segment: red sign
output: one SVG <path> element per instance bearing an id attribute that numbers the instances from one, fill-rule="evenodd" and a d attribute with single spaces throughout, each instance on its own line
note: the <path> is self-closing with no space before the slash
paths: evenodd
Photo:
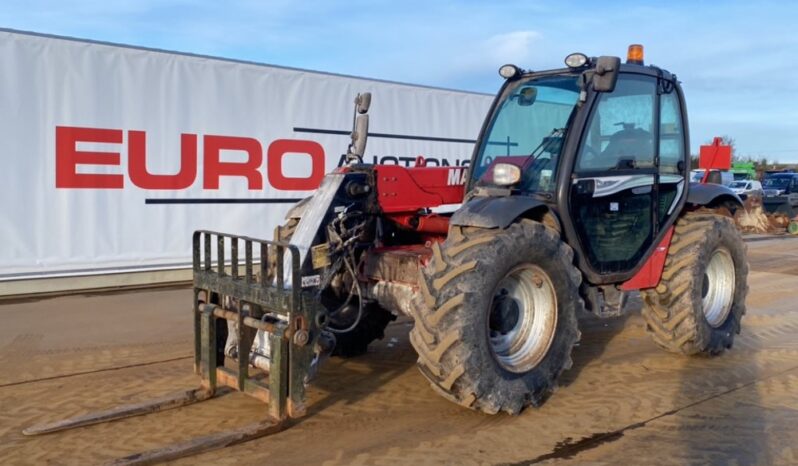
<path id="1" fill-rule="evenodd" d="M 704 145 L 700 147 L 699 162 L 699 168 L 704 169 L 731 170 L 731 146 L 722 144 L 722 138 L 718 137 L 715 137 L 711 145 Z"/>

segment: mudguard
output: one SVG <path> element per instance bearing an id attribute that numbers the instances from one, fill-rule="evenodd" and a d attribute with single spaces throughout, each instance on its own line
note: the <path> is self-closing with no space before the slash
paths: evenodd
<path id="1" fill-rule="evenodd" d="M 543 201 L 530 197 L 517 195 L 505 197 L 476 197 L 464 204 L 450 219 L 450 225 L 467 226 L 486 228 L 505 228 L 526 212 L 545 205 Z"/>
<path id="2" fill-rule="evenodd" d="M 687 199 L 687 203 L 695 205 L 704 206 L 721 203 L 725 201 L 730 201 L 742 207 L 743 203 L 739 196 L 726 186 L 712 183 L 690 183 Z"/>

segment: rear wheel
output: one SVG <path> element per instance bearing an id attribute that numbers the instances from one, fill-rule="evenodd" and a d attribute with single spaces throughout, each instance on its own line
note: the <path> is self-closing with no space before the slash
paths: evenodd
<path id="1" fill-rule="evenodd" d="M 561 372 L 572 366 L 571 351 L 579 336 L 576 313 L 585 306 L 579 295 L 581 275 L 572 264 L 573 252 L 558 236 L 555 231 L 537 222 L 523 220 L 503 230 L 452 227 L 446 242 L 433 244 L 433 257 L 420 278 L 423 303 L 417 309 L 410 340 L 419 355 L 418 366 L 435 390 L 446 398 L 470 408 L 490 413 L 505 411 L 515 414 L 530 404 L 539 406 L 552 391 Z"/>
<path id="2" fill-rule="evenodd" d="M 365 306 L 363 315 L 355 328 L 348 332 L 335 334 L 336 343 L 332 355 L 343 357 L 351 357 L 363 354 L 367 351 L 368 345 L 374 341 L 384 337 L 384 330 L 390 322 L 396 319 L 395 315 L 376 305 L 370 304 Z M 299 222 L 299 218 L 290 218 L 285 224 L 276 228 L 274 236 L 276 240 L 289 242 Z M 337 324 L 335 319 L 330 319 L 328 325 L 334 328 L 346 329 L 350 326 L 348 321 Z M 275 255 L 271 255 L 272 262 L 269 266 L 270 279 L 273 278 L 276 267 Z"/>
<path id="3" fill-rule="evenodd" d="M 670 351 L 689 355 L 701 353 L 716 355 L 732 347 L 734 335 L 740 332 L 742 316 L 745 312 L 748 268 L 745 247 L 739 232 L 728 217 L 706 213 L 689 213 L 677 221 L 660 283 L 656 288 L 641 291 L 644 303 L 643 312 L 647 329 L 657 344 Z"/>

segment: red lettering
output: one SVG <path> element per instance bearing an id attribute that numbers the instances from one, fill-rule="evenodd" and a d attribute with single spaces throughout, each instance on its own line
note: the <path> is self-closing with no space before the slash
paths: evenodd
<path id="1" fill-rule="evenodd" d="M 82 164 L 107 165 L 120 165 L 120 152 L 101 152 L 77 151 L 77 142 L 110 143 L 122 144 L 123 138 L 123 130 L 56 126 L 56 188 L 89 188 L 122 189 L 124 184 L 124 176 L 120 174 L 85 174 L 77 173 L 77 165 Z"/>
<path id="2" fill-rule="evenodd" d="M 219 180 L 221 176 L 239 176 L 247 178 L 249 190 L 263 190 L 263 181 L 259 168 L 262 163 L 262 149 L 260 144 L 257 140 L 250 138 L 207 135 L 203 138 L 204 154 L 204 163 L 203 184 L 205 189 L 219 189 Z M 220 157 L 220 150 L 234 150 L 247 152 L 248 156 L 247 161 L 242 163 L 234 162 L 221 162 Z"/>
<path id="3" fill-rule="evenodd" d="M 128 131 L 128 159 L 130 179 L 134 185 L 144 189 L 172 189 L 176 190 L 188 188 L 192 185 L 196 177 L 197 165 L 197 136 L 193 134 L 181 134 L 181 159 L 179 173 L 172 175 L 152 174 L 147 171 L 146 164 L 146 135 L 144 131 Z"/>
<path id="4" fill-rule="evenodd" d="M 270 184 L 275 188 L 281 190 L 289 190 L 304 191 L 317 189 L 324 177 L 325 167 L 325 156 L 323 147 L 314 141 L 300 140 L 279 139 L 271 143 L 267 151 L 267 174 Z M 307 177 L 288 177 L 283 174 L 282 163 L 284 155 L 289 153 L 297 153 L 310 155 L 311 161 L 311 174 Z"/>
<path id="5" fill-rule="evenodd" d="M 115 129 L 88 128 L 56 126 L 56 188 L 122 189 L 124 185 L 124 174 L 102 174 L 78 173 L 78 165 L 120 165 L 121 157 L 120 152 L 78 151 L 77 143 L 101 143 L 122 144 L 124 140 L 124 131 Z M 263 163 L 263 151 L 260 142 L 254 138 L 207 135 L 203 137 L 203 189 L 219 190 L 221 176 L 245 177 L 249 190 L 263 190 L 264 184 L 260 168 Z M 317 189 L 325 175 L 325 156 L 323 147 L 315 141 L 280 139 L 272 142 L 267 149 L 267 176 L 271 185 L 278 190 L 297 191 L 308 191 Z M 147 170 L 147 144 L 145 131 L 128 131 L 127 142 L 128 170 L 131 182 L 139 188 L 154 190 L 183 190 L 195 183 L 198 167 L 198 136 L 194 134 L 181 134 L 180 170 L 174 174 L 154 174 Z M 311 171 L 308 176 L 287 176 L 284 171 L 284 159 L 287 154 L 297 154 L 310 157 Z M 246 153 L 246 160 L 239 162 L 221 161 L 221 151 L 237 151 Z"/>

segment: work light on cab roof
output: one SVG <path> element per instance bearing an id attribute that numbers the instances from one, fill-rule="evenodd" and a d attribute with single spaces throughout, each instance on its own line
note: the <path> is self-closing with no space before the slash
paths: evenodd
<path id="1" fill-rule="evenodd" d="M 515 65 L 511 64 L 505 64 L 499 68 L 499 75 L 506 79 L 510 79 L 519 76 L 524 72 L 520 68 Z"/>
<path id="2" fill-rule="evenodd" d="M 574 69 L 592 65 L 595 59 L 591 60 L 586 54 L 577 52 L 567 55 L 564 61 L 565 65 L 569 68 Z M 627 58 L 626 63 L 640 65 L 644 65 L 644 52 L 643 45 L 639 44 L 631 44 L 628 48 Z M 508 79 L 517 77 L 525 72 L 514 64 L 507 64 L 500 67 L 499 73 L 503 78 Z"/>
<path id="3" fill-rule="evenodd" d="M 564 61 L 566 65 L 570 68 L 579 68 L 584 66 L 590 64 L 590 60 L 585 54 L 581 53 L 572 53 L 567 56 Z"/>

